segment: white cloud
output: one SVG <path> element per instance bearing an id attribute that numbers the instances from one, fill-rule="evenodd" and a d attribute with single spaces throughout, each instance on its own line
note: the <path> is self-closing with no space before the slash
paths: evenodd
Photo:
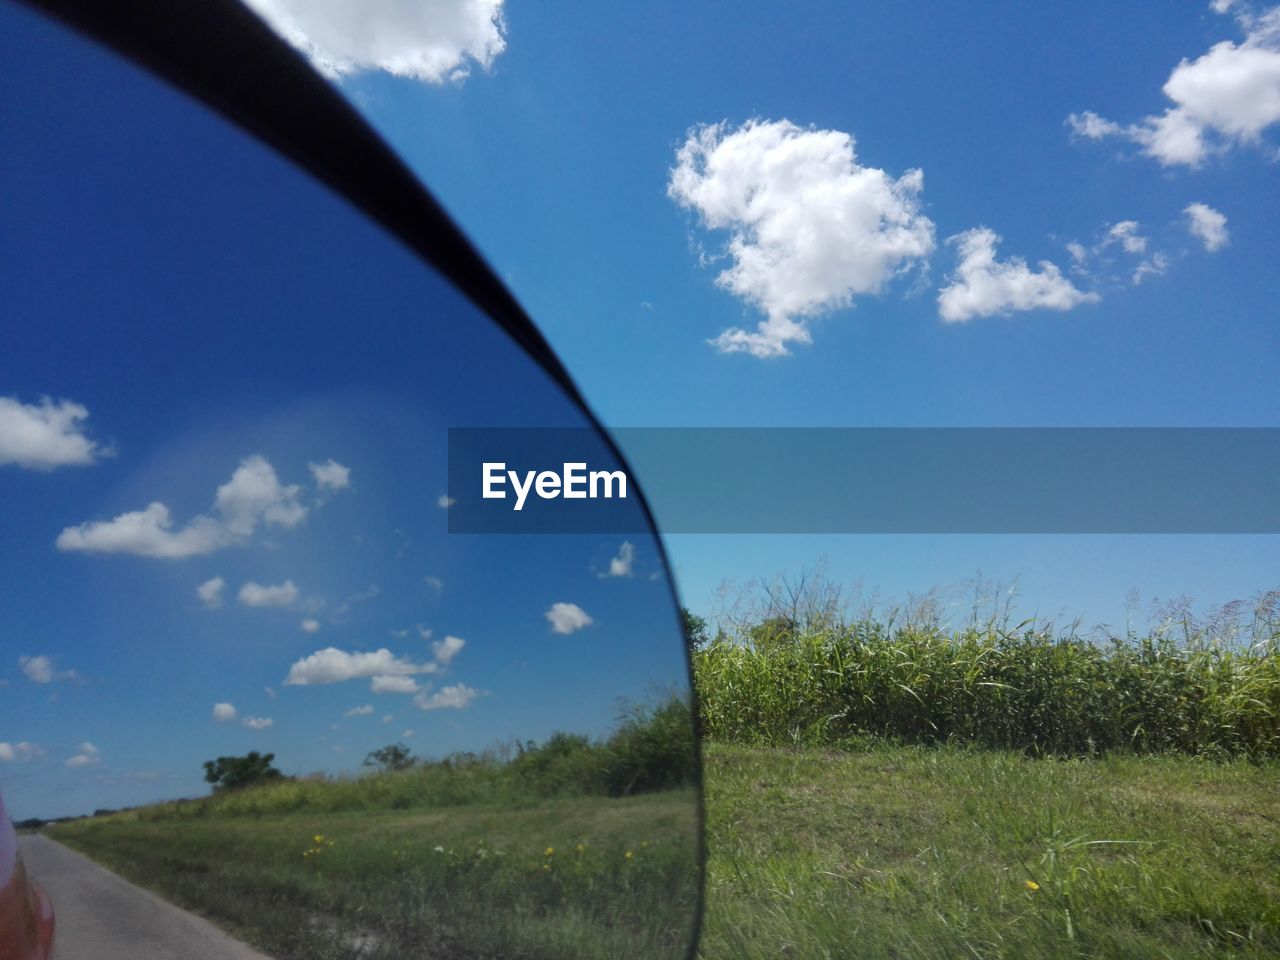
<path id="1" fill-rule="evenodd" d="M 414 729 L 405 729 L 401 735 L 401 739 L 409 739 L 414 737 L 415 733 Z"/>
<path id="2" fill-rule="evenodd" d="M 253 533 L 259 522 L 291 528 L 302 522 L 307 514 L 307 509 L 298 501 L 303 488 L 297 484 L 282 486 L 272 465 L 262 456 L 254 455 L 244 459 L 227 483 L 218 487 L 215 497 L 215 506 L 223 516 L 225 525 L 232 536 L 241 539 L 246 538 Z"/>
<path id="3" fill-rule="evenodd" d="M 1086 110 L 1078 114 L 1074 113 L 1068 116 L 1067 122 L 1075 135 L 1094 140 L 1122 133 L 1124 129 L 1120 125 L 1101 117 L 1094 112 Z"/>
<path id="4" fill-rule="evenodd" d="M 466 640 L 453 636 L 446 636 L 443 640 L 433 643 L 432 648 L 436 661 L 443 665 L 448 665 L 466 645 Z"/>
<path id="5" fill-rule="evenodd" d="M 26 762 L 44 755 L 37 745 L 27 742 L 10 743 L 6 742 L 0 742 L 0 761 L 9 762 Z"/>
<path id="6" fill-rule="evenodd" d="M 951 237 L 947 242 L 958 247 L 959 262 L 955 273 L 949 277 L 950 283 L 938 295 L 939 315 L 946 322 L 962 322 L 977 316 L 987 316 L 1041 308 L 1067 310 L 1081 303 L 1097 301 L 1097 294 L 1080 291 L 1064 277 L 1058 267 L 1047 261 L 1040 261 L 1040 271 L 1032 271 L 1022 258 L 1015 257 L 1002 262 L 996 260 L 995 249 L 1001 239 L 991 230 L 982 226 Z"/>
<path id="7" fill-rule="evenodd" d="M 469 74 L 473 63 L 487 71 L 506 46 L 504 25 L 501 0 L 255 0 L 245 0 L 282 37 L 309 58 L 316 69 L 333 81 L 364 70 L 377 70 L 434 84 L 463 81 Z"/>
<path id="8" fill-rule="evenodd" d="M 227 723 L 235 720 L 237 716 L 237 710 L 231 703 L 225 702 L 217 702 L 212 709 L 212 716 L 215 721 L 219 723 Z"/>
<path id="9" fill-rule="evenodd" d="M 1146 277 L 1163 275 L 1167 270 L 1169 263 L 1168 256 L 1161 252 L 1156 252 L 1149 258 L 1142 261 L 1132 275 L 1132 282 L 1135 286 L 1141 284 Z"/>
<path id="10" fill-rule="evenodd" d="M 255 730 L 260 730 L 269 728 L 273 726 L 273 721 L 271 718 L 251 717 L 246 717 L 240 722 L 243 727 Z"/>
<path id="11" fill-rule="evenodd" d="M 1229 243 L 1229 235 L 1226 227 L 1227 219 L 1225 215 L 1204 203 L 1196 202 L 1190 204 L 1184 209 L 1188 230 L 1203 242 L 1206 252 L 1216 252 Z"/>
<path id="12" fill-rule="evenodd" d="M 934 225 L 919 210 L 924 174 L 913 169 L 895 181 L 883 170 L 858 164 L 853 137 L 841 131 L 802 128 L 789 121 L 751 121 L 731 131 L 726 123 L 694 127 L 678 151 L 667 189 L 668 197 L 697 214 L 706 229 L 729 231 L 724 253 L 733 263 L 717 276 L 717 284 L 762 311 L 766 317 L 753 333 L 736 327 L 724 331 L 711 342 L 722 352 L 747 352 L 760 358 L 787 355 L 789 343 L 810 343 L 809 318 L 852 305 L 855 295 L 877 294 L 897 275 L 922 263 L 935 248 Z"/>
<path id="13" fill-rule="evenodd" d="M 350 709 L 343 713 L 343 717 L 347 718 L 370 715 L 374 712 L 374 708 L 370 705 L 364 705 Z"/>
<path id="14" fill-rule="evenodd" d="M 216 488 L 214 506 L 221 519 L 199 514 L 184 526 L 175 530 L 168 506 L 158 501 L 152 502 L 144 510 L 124 513 L 109 521 L 93 521 L 64 529 L 55 543 L 60 550 L 106 553 L 124 553 L 163 559 L 176 559 L 206 554 L 227 546 L 245 542 L 261 524 L 293 528 L 305 519 L 308 509 L 297 501 L 302 489 L 299 485 L 281 485 L 271 464 L 259 454 L 243 459 L 228 482 Z"/>
<path id="15" fill-rule="evenodd" d="M 80 745 L 78 753 L 69 758 L 66 762 L 66 766 L 74 768 L 94 764 L 100 762 L 100 752 L 91 742 L 85 742 Z"/>
<path id="16" fill-rule="evenodd" d="M 435 672 L 434 664 L 417 664 L 406 659 L 398 658 L 385 648 L 372 652 L 346 652 L 330 646 L 297 661 L 291 667 L 284 685 L 312 685 L 334 683 L 356 678 L 375 677 L 380 675 L 401 676 Z"/>
<path id="17" fill-rule="evenodd" d="M 276 699 L 277 697 L 276 691 L 270 686 L 265 686 L 263 689 L 267 696 L 271 699 Z"/>
<path id="18" fill-rule="evenodd" d="M 614 577 L 631 577 L 635 555 L 635 545 L 625 540 L 621 545 L 617 556 L 611 558 L 608 573 L 601 576 Z"/>
<path id="19" fill-rule="evenodd" d="M 1147 245 L 1147 238 L 1138 233 L 1139 224 L 1132 220 L 1125 220 L 1112 225 L 1102 243 L 1103 248 L 1117 242 L 1121 244 L 1125 252 L 1137 255 L 1145 252 Z"/>
<path id="20" fill-rule="evenodd" d="M 438 593 L 442 592 L 445 585 L 443 580 L 436 576 L 428 575 L 423 578 L 425 584 L 430 587 Z"/>
<path id="21" fill-rule="evenodd" d="M 199 585 L 196 589 L 197 596 L 205 607 L 209 609 L 214 609 L 222 606 L 223 601 L 222 594 L 226 582 L 221 576 L 210 579 Z"/>
<path id="22" fill-rule="evenodd" d="M 481 695 L 481 692 L 462 684 L 444 687 L 434 694 L 419 693 L 414 699 L 414 705 L 423 710 L 431 710 L 448 708 L 455 709 L 463 709 L 477 697 Z"/>
<path id="23" fill-rule="evenodd" d="M 59 550 L 105 553 L 124 553 L 155 558 L 177 559 L 210 553 L 226 544 L 224 531 L 217 522 L 205 516 L 198 516 L 184 527 L 174 531 L 169 509 L 159 501 L 150 503 L 144 510 L 124 513 L 109 521 L 88 522 L 64 529 L 55 541 Z"/>
<path id="24" fill-rule="evenodd" d="M 456 503 L 456 499 L 449 496 L 445 493 L 441 493 L 437 499 L 437 505 L 442 509 L 448 509 Z"/>
<path id="25" fill-rule="evenodd" d="M 297 601 L 299 590 L 291 580 L 287 580 L 280 585 L 262 585 L 251 581 L 243 584 L 238 594 L 239 603 L 251 607 L 286 607 Z"/>
<path id="26" fill-rule="evenodd" d="M 391 723 L 394 718 L 392 714 L 383 715 L 382 720 L 383 724 L 387 724 Z"/>
<path id="27" fill-rule="evenodd" d="M 1143 152 L 1165 166 L 1200 166 L 1211 153 L 1225 152 L 1233 147 L 1258 143 L 1263 132 L 1280 121 L 1280 6 L 1255 17 L 1244 14 L 1237 18 L 1247 33 L 1243 42 L 1222 41 L 1193 61 L 1183 60 L 1172 71 L 1162 90 L 1172 104 L 1163 114 L 1147 116 L 1137 123 L 1123 126 L 1088 111 L 1067 117 L 1075 134 L 1094 140 L 1117 135 L 1141 145 Z M 1214 9 L 1221 13 L 1231 9 L 1231 3 L 1215 0 Z"/>
<path id="28" fill-rule="evenodd" d="M 15 397 L 0 397 L 0 465 L 13 464 L 29 469 L 50 470 L 58 467 L 92 465 L 97 459 L 111 454 L 111 450 L 101 448 L 84 434 L 84 422 L 88 417 L 88 409 L 65 398 L 56 402 L 45 395 L 37 404 L 23 404 Z"/>
<path id="29" fill-rule="evenodd" d="M 319 621 L 313 618 L 304 618 L 300 624 L 300 628 L 305 632 L 309 634 L 313 634 L 317 632 L 321 629 L 321 625 Z"/>
<path id="30" fill-rule="evenodd" d="M 31 656 L 23 655 L 18 658 L 18 664 L 21 671 L 28 679 L 37 684 L 46 684 L 54 682 L 78 679 L 78 674 L 74 670 L 64 671 L 59 671 L 55 669 L 52 659 L 45 655 Z"/>
<path id="31" fill-rule="evenodd" d="M 323 464 L 309 463 L 308 465 L 317 489 L 322 493 L 331 493 L 350 488 L 350 468 L 330 459 Z"/>
<path id="32" fill-rule="evenodd" d="M 433 630 L 429 628 L 425 627 L 421 624 L 417 624 L 416 627 L 420 640 L 425 641 L 430 640 L 433 635 Z"/>
<path id="33" fill-rule="evenodd" d="M 394 628 L 389 630 L 389 634 L 396 639 L 404 639 L 408 637 L 410 632 L 408 628 Z"/>
<path id="34" fill-rule="evenodd" d="M 417 693 L 420 688 L 416 680 L 410 676 L 388 675 L 378 675 L 371 678 L 370 691 L 376 694 L 389 693 L 406 694 Z"/>
<path id="35" fill-rule="evenodd" d="M 546 619 L 551 623 L 553 631 L 560 634 L 570 634 L 591 624 L 593 620 L 582 608 L 572 603 L 556 602 L 545 614 Z"/>

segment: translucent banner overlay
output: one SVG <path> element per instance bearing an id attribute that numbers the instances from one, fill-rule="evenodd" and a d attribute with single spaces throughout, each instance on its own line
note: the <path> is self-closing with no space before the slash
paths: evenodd
<path id="1" fill-rule="evenodd" d="M 640 483 L 663 533 L 1280 533 L 1280 428 L 622 428 L 613 435 L 631 464 L 622 498 L 616 476 L 607 491 L 604 475 L 621 469 L 602 440 L 586 429 L 455 429 L 449 429 L 450 533 L 641 532 L 648 529 L 634 489 Z"/>

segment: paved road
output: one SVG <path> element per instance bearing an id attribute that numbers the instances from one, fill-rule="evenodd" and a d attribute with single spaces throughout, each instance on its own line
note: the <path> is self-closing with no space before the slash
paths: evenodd
<path id="1" fill-rule="evenodd" d="M 129 883 L 77 853 L 42 835 L 21 836 L 19 846 L 29 873 L 47 890 L 54 905 L 56 921 L 56 947 L 54 960 L 271 960 L 262 954 L 233 939 L 203 919 L 178 908 Z"/>

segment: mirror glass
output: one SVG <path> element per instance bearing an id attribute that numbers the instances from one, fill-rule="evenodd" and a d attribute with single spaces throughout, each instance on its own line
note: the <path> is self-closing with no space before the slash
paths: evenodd
<path id="1" fill-rule="evenodd" d="M 151 934 L 96 916 L 71 875 L 80 854 L 276 957 L 683 957 L 691 948 L 700 883 L 697 767 L 685 645 L 672 589 L 655 534 L 449 534 L 448 427 L 591 427 L 588 419 L 536 363 L 468 300 L 357 211 L 241 130 L 113 54 L 19 7 L 0 6 L 0 537 L 0 783 L 30 873 L 51 895 L 65 953 L 103 956 L 106 942 Z"/>

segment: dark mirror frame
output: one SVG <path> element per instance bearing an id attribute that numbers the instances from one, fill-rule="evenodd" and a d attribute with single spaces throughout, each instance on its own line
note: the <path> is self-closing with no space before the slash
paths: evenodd
<path id="1" fill-rule="evenodd" d="M 340 94 L 239 0 L 17 0 L 108 47 L 191 96 L 294 162 L 396 238 L 468 297 L 530 356 L 578 407 L 632 479 L 634 494 L 655 538 L 677 612 L 680 606 L 667 555 L 647 500 L 625 457 L 595 416 L 554 351 L 510 292 L 420 181 Z M 688 958 L 696 956 L 705 900 L 705 810 L 702 798 L 701 723 L 687 645 L 685 652 L 693 714 L 698 805 L 698 894 Z"/>

